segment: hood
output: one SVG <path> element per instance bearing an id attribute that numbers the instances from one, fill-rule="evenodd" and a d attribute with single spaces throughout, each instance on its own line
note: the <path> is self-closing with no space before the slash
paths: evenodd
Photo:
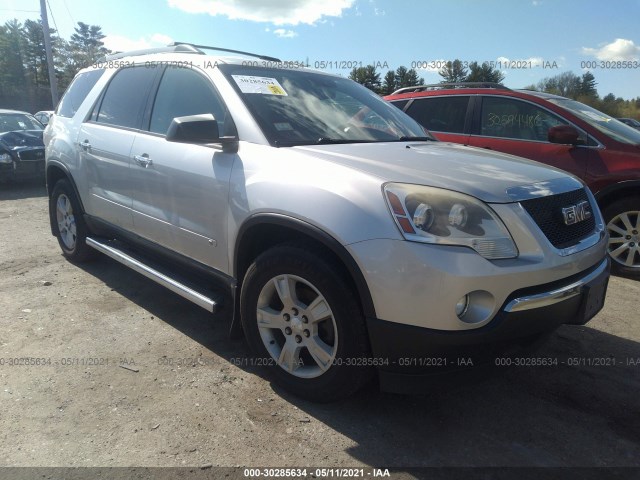
<path id="1" fill-rule="evenodd" d="M 44 147 L 43 138 L 43 130 L 19 130 L 15 131 L 5 132 L 0 134 L 0 141 L 6 148 L 11 149 L 18 147 Z"/>
<path id="2" fill-rule="evenodd" d="M 303 146 L 291 147 L 315 157 L 341 164 L 378 177 L 384 182 L 393 182 L 417 184 L 453 190 L 471 195 L 486 202 L 499 203 L 508 203 L 518 199 L 514 198 L 513 191 L 531 191 L 536 189 L 514 189 L 514 187 L 525 187 L 557 180 L 574 178 L 564 171 L 522 158 L 483 149 L 442 142 L 399 142 L 397 143 L 374 143 Z M 578 188 L 582 186 L 581 182 L 576 180 L 568 182 Z"/>

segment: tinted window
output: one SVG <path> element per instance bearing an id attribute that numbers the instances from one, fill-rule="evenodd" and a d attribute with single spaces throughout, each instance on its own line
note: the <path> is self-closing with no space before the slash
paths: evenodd
<path id="1" fill-rule="evenodd" d="M 554 126 L 567 124 L 569 123 L 545 110 L 530 103 L 509 98 L 489 97 L 484 97 L 482 102 L 481 125 L 481 135 L 487 136 L 548 142 L 548 129 Z"/>
<path id="2" fill-rule="evenodd" d="M 432 131 L 454 133 L 464 133 L 464 126 L 468 103 L 470 97 L 466 96 L 446 96 L 420 99 L 416 99 L 407 110 L 406 113 L 416 120 L 426 128 Z"/>
<path id="3" fill-rule="evenodd" d="M 65 117 L 73 117 L 84 100 L 104 72 L 103 68 L 95 70 L 89 71 L 77 75 L 67 89 L 58 106 L 56 114 Z"/>
<path id="4" fill-rule="evenodd" d="M 100 106 L 96 120 L 96 122 L 125 127 L 138 128 L 139 119 L 155 74 L 157 70 L 143 67 L 131 67 L 120 70 L 112 79 L 107 88 Z"/>
<path id="5" fill-rule="evenodd" d="M 208 79 L 192 70 L 183 68 L 167 68 L 162 78 L 156 97 L 151 117 L 149 130 L 156 133 L 165 134 L 173 118 L 184 116 L 209 113 L 213 115 L 217 121 L 220 134 L 233 134 L 225 131 L 226 118 L 226 110 L 223 103 L 213 88 Z"/>
<path id="6" fill-rule="evenodd" d="M 398 100 L 400 101 L 395 101 L 391 102 L 394 106 L 401 110 L 403 110 L 409 100 Z"/>
<path id="7" fill-rule="evenodd" d="M 421 127 L 414 121 L 371 91 L 353 81 L 339 77 L 305 70 L 260 68 L 230 64 L 223 64 L 218 67 L 242 99 L 272 145 L 283 147 L 299 145 L 330 143 L 349 143 L 395 141 L 404 141 L 411 138 L 425 136 Z"/>
<path id="8" fill-rule="evenodd" d="M 549 98 L 548 101 L 566 109 L 604 134 L 620 142 L 635 145 L 640 145 L 640 132 L 633 128 L 620 122 L 616 121 L 608 115 L 584 104 L 567 98 Z"/>

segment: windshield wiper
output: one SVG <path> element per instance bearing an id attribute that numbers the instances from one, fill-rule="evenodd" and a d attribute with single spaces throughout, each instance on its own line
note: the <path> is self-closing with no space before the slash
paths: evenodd
<path id="1" fill-rule="evenodd" d="M 423 136 L 403 136 L 396 139 L 392 141 L 437 141 L 437 140 L 431 137 Z"/>
<path id="2" fill-rule="evenodd" d="M 363 140 L 343 139 L 339 139 L 327 137 L 321 137 L 314 143 L 319 145 L 326 144 L 334 144 L 355 143 L 365 142 L 368 140 Z"/>

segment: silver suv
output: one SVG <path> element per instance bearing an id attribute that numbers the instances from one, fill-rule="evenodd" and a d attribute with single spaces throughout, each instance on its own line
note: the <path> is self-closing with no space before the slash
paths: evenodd
<path id="1" fill-rule="evenodd" d="M 114 56 L 80 72 L 67 91 L 45 133 L 51 229 L 69 261 L 84 261 L 98 250 L 214 313 L 225 298 L 233 312 L 232 335 L 244 334 L 259 364 L 267 366 L 275 381 L 296 394 L 318 401 L 330 401 L 353 393 L 376 374 L 384 390 L 405 391 L 416 383 L 416 375 L 489 361 L 515 345 L 528 344 L 563 324 L 584 324 L 602 308 L 609 274 L 604 223 L 592 195 L 580 180 L 564 172 L 516 157 L 436 141 L 409 117 L 362 86 L 344 78 L 307 70 L 262 55 L 206 56 L 199 45 L 179 44 L 162 49 Z"/>

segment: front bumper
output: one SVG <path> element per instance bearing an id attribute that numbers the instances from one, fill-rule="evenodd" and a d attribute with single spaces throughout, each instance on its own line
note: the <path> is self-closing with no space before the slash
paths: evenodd
<path id="1" fill-rule="evenodd" d="M 20 150 L 16 150 L 9 153 L 12 161 L 0 163 L 0 179 L 8 179 L 10 180 L 43 177 L 45 170 L 45 165 L 44 148 L 36 148 L 31 147 Z"/>
<path id="2" fill-rule="evenodd" d="M 527 346 L 544 334 L 552 331 L 563 324 L 585 324 L 602 308 L 608 284 L 610 263 L 606 257 L 602 262 L 582 273 L 548 284 L 517 290 L 512 293 L 489 323 L 477 329 L 460 331 L 445 331 L 419 327 L 371 318 L 367 319 L 373 358 L 379 366 L 381 388 L 386 391 L 403 392 L 416 391 L 415 384 L 418 376 L 442 373 L 491 363 L 519 345 Z"/>

